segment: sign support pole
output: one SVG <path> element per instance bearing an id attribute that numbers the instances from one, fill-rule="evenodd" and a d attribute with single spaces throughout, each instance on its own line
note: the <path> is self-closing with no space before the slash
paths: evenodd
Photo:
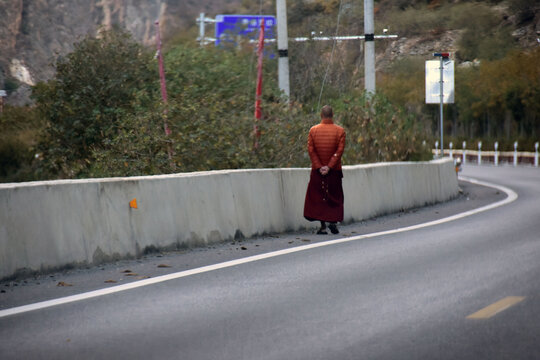
<path id="1" fill-rule="evenodd" d="M 433 53 L 433 57 L 439 57 L 439 89 L 440 123 L 440 142 L 441 158 L 445 157 L 444 156 L 444 142 L 443 144 L 444 136 L 444 126 L 443 115 L 444 93 L 444 60 L 449 59 L 449 53 Z M 428 98 L 428 94 L 426 94 L 426 102 L 429 103 Z M 426 86 L 426 93 L 427 91 L 427 84 Z M 427 67 L 427 61 L 426 64 Z M 452 80 L 449 81 L 452 82 Z"/>
<path id="2" fill-rule="evenodd" d="M 289 64 L 288 51 L 288 34 L 287 23 L 286 0 L 276 0 L 277 32 L 278 54 L 279 58 L 278 63 L 278 81 L 280 90 L 284 92 L 288 103 L 290 96 Z"/>
<path id="3" fill-rule="evenodd" d="M 374 30 L 374 17 L 373 0 L 364 0 L 364 38 L 365 42 L 364 46 L 365 50 L 364 52 L 365 72 L 365 90 L 367 94 L 374 95 L 376 90 L 375 71 L 375 53 Z"/>
<path id="4" fill-rule="evenodd" d="M 205 14 L 201 12 L 198 20 L 199 24 L 199 40 L 201 48 L 203 45 L 204 47 L 205 39 Z"/>
<path id="5" fill-rule="evenodd" d="M 365 66 L 365 92 L 374 95 L 376 86 L 375 63 L 375 39 L 394 39 L 398 37 L 397 35 L 386 35 L 387 29 L 384 29 L 384 35 L 374 35 L 374 0 L 364 0 L 364 35 L 350 36 L 332 36 L 298 37 L 289 39 L 296 42 L 322 41 L 365 40 L 364 48 Z M 287 23 L 286 0 L 276 0 L 276 16 L 275 20 L 277 24 L 278 66 L 278 81 L 280 90 L 286 95 L 288 103 L 290 96 L 290 80 L 288 50 L 288 36 Z M 199 35 L 198 39 L 203 45 L 210 41 L 215 41 L 217 45 L 220 41 L 223 29 L 223 27 L 217 27 L 224 22 L 225 17 L 235 17 L 235 22 L 239 19 L 248 22 L 256 16 L 219 15 L 214 19 L 205 18 L 203 12 L 196 20 L 199 24 Z M 216 39 L 204 37 L 204 22 L 216 23 Z M 276 39 L 266 39 L 265 42 L 276 42 Z M 249 41 L 252 43 L 258 41 L 254 39 Z"/>

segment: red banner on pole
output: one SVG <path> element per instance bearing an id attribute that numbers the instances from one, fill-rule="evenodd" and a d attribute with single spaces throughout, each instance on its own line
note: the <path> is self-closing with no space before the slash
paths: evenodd
<path id="1" fill-rule="evenodd" d="M 262 116 L 261 104 L 262 90 L 262 80 L 263 76 L 262 72 L 263 68 L 263 60 L 264 38 L 265 22 L 261 21 L 257 54 L 258 54 L 257 79 L 256 93 L 255 110 L 255 122 L 254 126 L 255 144 L 255 148 L 258 148 L 258 140 L 260 136 L 260 133 L 258 129 L 258 122 Z"/>
<path id="2" fill-rule="evenodd" d="M 165 75 L 164 64 L 162 50 L 162 45 L 160 36 L 160 32 L 159 21 L 155 21 L 156 31 L 157 55 L 159 66 L 159 71 L 161 87 L 161 91 L 163 102 L 165 106 L 163 116 L 163 125 L 165 134 L 167 137 L 171 135 L 171 131 L 168 125 L 167 117 L 168 113 L 167 106 L 167 95 Z M 170 141 L 167 146 L 168 157 L 170 161 L 171 167 L 174 170 L 176 167 L 174 161 L 172 160 L 173 154 L 172 146 Z"/>
<path id="3" fill-rule="evenodd" d="M 165 74 L 162 51 L 162 45 L 160 36 L 159 21 L 155 21 L 156 29 L 157 56 L 159 65 L 159 70 L 161 89 L 162 99 L 164 104 L 167 105 L 167 95 Z M 168 126 L 166 118 L 166 114 L 165 112 L 164 122 L 164 126 L 165 134 L 168 136 L 171 132 Z"/>

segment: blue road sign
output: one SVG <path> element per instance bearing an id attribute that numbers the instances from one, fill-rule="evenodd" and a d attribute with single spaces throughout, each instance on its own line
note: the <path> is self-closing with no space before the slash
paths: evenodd
<path id="1" fill-rule="evenodd" d="M 219 45 L 222 41 L 235 42 L 237 36 L 246 37 L 251 40 L 257 39 L 258 37 L 261 21 L 265 21 L 265 39 L 275 39 L 275 32 L 276 20 L 274 16 L 264 15 L 259 16 L 255 15 L 217 15 L 215 19 L 215 44 Z"/>

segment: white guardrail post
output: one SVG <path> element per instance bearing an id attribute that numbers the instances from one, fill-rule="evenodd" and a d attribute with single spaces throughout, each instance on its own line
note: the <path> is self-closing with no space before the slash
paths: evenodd
<path id="1" fill-rule="evenodd" d="M 481 165 L 481 154 L 482 142 L 480 142 L 482 141 L 478 142 L 478 159 L 477 161 L 478 165 Z"/>
<path id="2" fill-rule="evenodd" d="M 536 168 L 540 167 L 540 141 L 534 142 L 534 151 L 519 151 L 519 141 L 514 141 L 514 151 L 501 151 L 499 141 L 495 141 L 493 144 L 493 151 L 488 150 L 482 151 L 483 142 L 478 140 L 477 146 L 477 150 L 466 149 L 467 141 L 462 141 L 462 150 L 455 147 L 453 142 L 449 142 L 448 151 L 447 153 L 453 160 L 454 156 L 460 160 L 462 166 L 467 163 L 467 155 L 470 155 L 469 162 L 471 158 L 476 157 L 476 164 L 481 166 L 485 157 L 487 156 L 487 162 L 496 166 L 500 166 L 501 164 L 505 164 L 516 167 L 521 164 L 523 165 L 527 164 Z M 435 147 L 432 150 L 434 159 L 439 159 L 444 157 L 445 155 L 443 151 L 439 146 L 439 139 L 434 143 Z M 493 160 L 490 159 L 493 155 Z M 425 142 L 423 144 L 425 147 Z"/>
<path id="3" fill-rule="evenodd" d="M 539 166 L 539 155 L 538 151 L 539 147 L 539 142 L 536 142 L 535 145 L 535 151 L 534 166 L 537 167 Z"/>
<path id="4" fill-rule="evenodd" d="M 513 165 L 516 166 L 517 166 L 518 162 L 518 156 L 517 152 L 518 142 L 516 142 L 518 141 L 514 142 L 514 152 Z"/>
<path id="5" fill-rule="evenodd" d="M 495 152 L 494 157 L 494 165 L 497 166 L 498 166 L 498 156 L 499 158 L 498 149 L 498 144 L 499 146 L 498 142 L 495 142 L 494 145 Z"/>

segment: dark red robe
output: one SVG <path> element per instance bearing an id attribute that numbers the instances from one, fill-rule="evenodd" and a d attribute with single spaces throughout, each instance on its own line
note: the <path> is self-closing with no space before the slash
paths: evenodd
<path id="1" fill-rule="evenodd" d="M 306 194 L 304 209 L 304 217 L 311 222 L 316 220 L 330 222 L 339 222 L 343 221 L 344 207 L 344 197 L 342 185 L 342 179 L 343 175 L 341 170 L 331 170 L 328 174 L 324 176 L 320 174 L 319 170 L 312 170 Z"/>

